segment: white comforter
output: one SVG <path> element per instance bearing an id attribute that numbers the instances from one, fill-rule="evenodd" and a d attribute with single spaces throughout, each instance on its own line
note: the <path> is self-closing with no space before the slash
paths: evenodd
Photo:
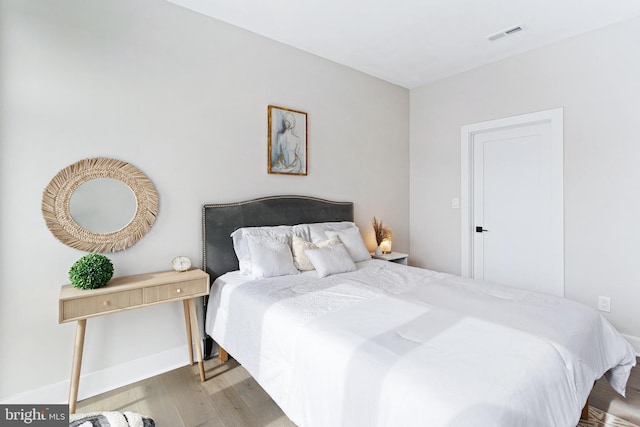
<path id="1" fill-rule="evenodd" d="M 558 426 L 575 427 L 594 381 L 608 371 L 607 376 L 614 389 L 623 394 L 631 367 L 636 363 L 633 349 L 598 312 L 569 300 L 465 279 L 455 276 L 373 260 L 358 264 L 358 271 L 319 279 L 315 272 L 253 281 L 235 272 L 221 277 L 212 287 L 206 319 L 206 331 L 248 370 L 294 423 L 305 427 L 414 426 Z"/>

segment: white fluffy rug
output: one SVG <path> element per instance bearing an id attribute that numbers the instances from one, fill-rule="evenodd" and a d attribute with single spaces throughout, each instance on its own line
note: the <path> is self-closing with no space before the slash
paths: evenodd
<path id="1" fill-rule="evenodd" d="M 97 412 L 95 413 L 82 413 L 70 414 L 69 422 L 69 427 L 155 427 L 155 422 L 151 419 L 134 412 Z"/>

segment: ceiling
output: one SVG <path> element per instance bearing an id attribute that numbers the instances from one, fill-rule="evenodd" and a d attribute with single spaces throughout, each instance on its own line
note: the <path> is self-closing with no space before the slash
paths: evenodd
<path id="1" fill-rule="evenodd" d="M 174 3 L 223 21 L 407 88 L 412 88 L 498 60 L 553 43 L 566 38 L 640 15 L 640 0 L 167 0 Z M 486 38 L 500 31 L 520 25 L 524 30 L 491 42 Z"/>

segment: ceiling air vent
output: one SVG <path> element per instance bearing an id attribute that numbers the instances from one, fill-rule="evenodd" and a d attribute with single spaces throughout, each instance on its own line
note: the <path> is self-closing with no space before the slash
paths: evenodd
<path id="1" fill-rule="evenodd" d="M 510 27 L 506 29 L 502 30 L 487 37 L 488 41 L 495 41 L 497 40 L 516 33 L 523 31 L 525 27 L 521 25 L 517 25 L 517 26 Z"/>

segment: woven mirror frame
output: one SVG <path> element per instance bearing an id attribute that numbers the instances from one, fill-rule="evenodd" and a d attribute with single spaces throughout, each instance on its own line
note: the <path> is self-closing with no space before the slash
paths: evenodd
<path id="1" fill-rule="evenodd" d="M 145 235 L 154 223 L 158 212 L 158 196 L 153 184 L 145 174 L 131 164 L 119 160 L 99 157 L 81 160 L 61 170 L 51 181 L 43 192 L 42 207 L 42 212 L 47 226 L 54 236 L 63 243 L 73 248 L 88 252 L 103 253 L 120 251 L 133 245 Z M 129 223 L 119 230 L 107 233 L 96 233 L 89 231 L 78 225 L 71 215 L 69 207 L 71 198 L 75 190 L 84 183 L 94 178 L 110 178 L 118 180 L 128 186 L 134 194 L 137 204 L 135 214 Z"/>

